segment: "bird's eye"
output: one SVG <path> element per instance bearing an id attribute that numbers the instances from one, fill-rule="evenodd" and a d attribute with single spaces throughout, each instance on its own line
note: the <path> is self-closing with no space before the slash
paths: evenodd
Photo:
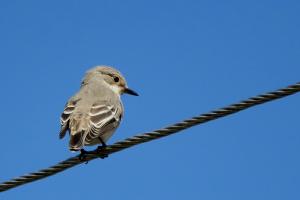
<path id="1" fill-rule="evenodd" d="M 114 77 L 114 81 L 117 82 L 119 82 L 119 77 Z"/>

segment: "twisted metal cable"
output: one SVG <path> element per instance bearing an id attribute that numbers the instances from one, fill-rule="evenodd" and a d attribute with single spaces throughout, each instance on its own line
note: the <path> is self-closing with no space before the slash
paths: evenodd
<path id="1" fill-rule="evenodd" d="M 167 136 L 199 124 L 203 123 L 223 117 L 228 115 L 233 114 L 251 107 L 254 106 L 291 95 L 300 91 L 300 82 L 295 84 L 279 90 L 254 97 L 248 99 L 232 105 L 204 114 L 183 121 L 167 127 L 162 129 L 157 130 L 128 138 L 122 141 L 118 142 L 103 149 L 100 152 L 95 150 L 87 153 L 85 161 L 79 160 L 79 155 L 68 159 L 48 168 L 35 172 L 4 182 L 0 184 L 0 192 L 2 192 L 18 186 L 26 184 L 58 173 L 82 163 L 103 156 L 117 152 L 136 145 L 147 142 Z"/>

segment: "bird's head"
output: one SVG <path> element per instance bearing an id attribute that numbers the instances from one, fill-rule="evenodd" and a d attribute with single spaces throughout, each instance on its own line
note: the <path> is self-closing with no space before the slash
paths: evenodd
<path id="1" fill-rule="evenodd" d="M 98 66 L 94 68 L 90 70 L 89 70 L 85 78 L 85 80 L 93 77 L 96 76 L 100 75 L 103 79 L 109 86 L 113 90 L 120 95 L 125 93 L 128 94 L 136 96 L 139 96 L 138 93 L 128 87 L 127 83 L 125 79 L 120 72 L 112 67 L 106 66 Z"/>

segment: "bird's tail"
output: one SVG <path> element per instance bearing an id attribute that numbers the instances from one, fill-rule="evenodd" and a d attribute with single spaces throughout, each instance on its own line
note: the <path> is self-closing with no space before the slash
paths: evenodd
<path id="1" fill-rule="evenodd" d="M 83 148 L 83 140 L 84 132 L 86 131 L 80 131 L 73 135 L 70 135 L 69 147 L 70 151 L 78 151 Z"/>
<path id="2" fill-rule="evenodd" d="M 87 125 L 88 121 L 82 116 L 78 115 L 80 116 L 75 116 L 71 119 L 70 120 L 70 134 L 69 149 L 72 151 L 78 151 L 83 148 L 86 135 Z"/>

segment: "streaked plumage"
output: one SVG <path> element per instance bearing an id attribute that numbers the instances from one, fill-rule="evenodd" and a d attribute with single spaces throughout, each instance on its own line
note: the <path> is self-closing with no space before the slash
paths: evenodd
<path id="1" fill-rule="evenodd" d="M 103 66 L 99 66 L 88 71 L 82 82 L 80 90 L 68 101 L 61 116 L 61 130 L 59 135 L 60 139 L 64 137 L 67 131 L 69 131 L 70 135 L 69 149 L 73 151 L 77 151 L 88 145 L 92 145 L 104 143 L 110 138 L 120 123 L 123 115 L 123 106 L 120 97 L 121 94 L 126 93 L 137 95 L 135 92 L 127 88 L 126 81 L 118 71 L 110 67 Z"/>

